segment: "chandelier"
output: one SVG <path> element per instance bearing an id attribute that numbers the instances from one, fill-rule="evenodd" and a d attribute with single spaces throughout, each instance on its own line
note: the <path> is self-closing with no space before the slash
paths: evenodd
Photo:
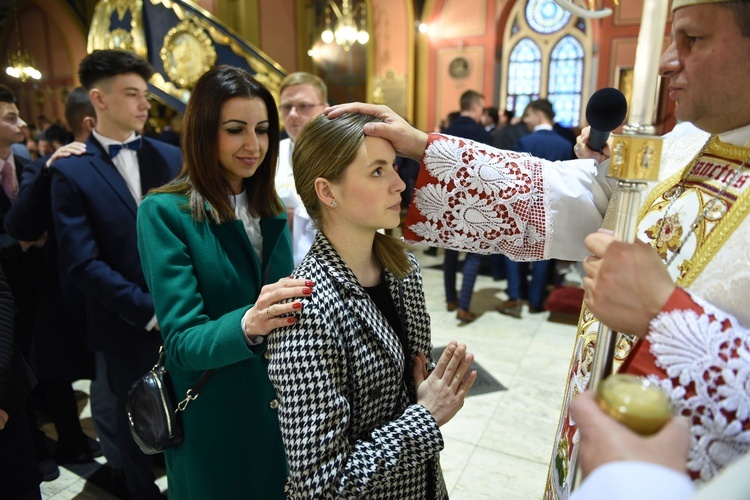
<path id="1" fill-rule="evenodd" d="M 41 72 L 35 68 L 35 63 L 27 50 L 21 48 L 20 34 L 18 22 L 17 10 L 14 6 L 14 18 L 17 43 L 17 52 L 9 56 L 6 72 L 11 77 L 19 79 L 24 83 L 30 78 L 37 80 L 41 79 Z"/>
<path id="2" fill-rule="evenodd" d="M 328 45 L 334 41 L 347 52 L 356 41 L 363 45 L 369 41 L 369 35 L 366 29 L 366 7 L 365 2 L 361 1 L 352 6 L 348 0 L 343 0 L 340 9 L 335 0 L 328 0 L 325 9 L 325 29 L 321 35 L 321 40 Z M 335 24 L 332 30 L 331 15 L 332 11 L 336 18 Z"/>

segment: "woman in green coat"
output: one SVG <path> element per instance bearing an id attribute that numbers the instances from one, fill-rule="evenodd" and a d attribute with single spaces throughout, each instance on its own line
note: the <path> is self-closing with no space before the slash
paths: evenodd
<path id="1" fill-rule="evenodd" d="M 280 302 L 312 293 L 313 282 L 289 277 L 294 266 L 285 211 L 273 187 L 279 139 L 279 121 L 274 99 L 268 90 L 242 69 L 224 66 L 212 69 L 197 82 L 186 110 L 183 133 L 184 166 L 178 180 L 149 194 L 139 206 L 137 226 L 139 251 L 164 342 L 166 362 L 179 401 L 207 369 L 216 370 L 198 395 L 181 414 L 185 436 L 183 444 L 165 451 L 170 499 L 282 499 L 287 469 L 277 416 L 278 400 L 267 375 L 266 337 L 273 329 L 293 323 L 295 319 L 283 316 L 302 307 L 299 301 Z"/>

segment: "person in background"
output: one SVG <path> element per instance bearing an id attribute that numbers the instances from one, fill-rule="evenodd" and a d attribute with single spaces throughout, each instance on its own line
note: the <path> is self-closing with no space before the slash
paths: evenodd
<path id="1" fill-rule="evenodd" d="M 315 236 L 316 230 L 302 203 L 296 190 L 292 166 L 292 157 L 297 137 L 303 128 L 311 119 L 320 114 L 327 105 L 327 86 L 321 78 L 307 72 L 294 72 L 285 77 L 280 86 L 280 111 L 288 137 L 280 141 L 279 157 L 275 181 L 275 186 L 279 196 L 285 205 L 292 235 L 292 242 L 294 265 L 298 265 L 311 246 Z"/>
<path id="2" fill-rule="evenodd" d="M 499 117 L 498 108 L 494 107 L 485 107 L 483 113 L 481 117 L 480 123 L 485 129 L 488 133 L 493 134 L 499 123 Z"/>
<path id="3" fill-rule="evenodd" d="M 51 202 L 51 165 L 59 159 L 86 152 L 85 142 L 94 126 L 95 112 L 86 91 L 79 87 L 68 94 L 65 106 L 65 116 L 77 142 L 65 144 L 69 133 L 59 125 L 51 125 L 44 133 L 57 148 L 54 154 L 36 160 L 27 165 L 23 172 L 19 193 L 5 219 L 5 225 L 9 234 L 18 240 L 24 249 L 39 248 L 44 257 L 38 262 L 39 290 L 33 325 L 33 344 L 30 359 L 39 383 L 37 387 L 39 406 L 51 416 L 57 433 L 57 445 L 53 460 L 58 464 L 88 462 L 101 455 L 101 448 L 97 441 L 85 435 L 81 427 L 76 400 L 71 383 L 78 379 L 94 379 L 94 360 L 84 341 L 83 303 L 80 294 L 59 271 L 57 241 L 54 230 Z M 98 412 L 93 412 L 97 433 L 102 434 Z M 44 469 L 54 467 L 54 476 L 59 474 L 56 465 L 46 463 Z M 47 459 L 48 455 L 43 450 L 38 452 L 39 459 Z M 108 456 L 108 464 L 116 468 L 116 461 L 110 461 Z M 92 405 L 97 403 L 98 397 L 92 397 Z M 39 447 L 46 448 L 43 441 Z"/>
<path id="4" fill-rule="evenodd" d="M 546 99 L 539 99 L 531 102 L 527 107 L 524 114 L 523 121 L 531 133 L 519 139 L 516 147 L 516 151 L 528 153 L 536 157 L 551 161 L 561 161 L 573 159 L 573 151 L 569 142 L 553 131 L 555 112 L 551 102 Z M 551 260 L 539 260 L 531 263 L 531 279 L 527 286 L 529 270 L 529 263 L 515 261 L 505 256 L 505 264 L 508 283 L 507 294 L 509 299 L 496 307 L 500 313 L 514 317 L 520 318 L 522 309 L 521 300 L 522 289 L 527 288 L 528 292 L 528 312 L 533 314 L 544 312 L 544 302 L 546 295 L 546 288 L 549 281 Z"/>
<path id="5" fill-rule="evenodd" d="M 70 141 L 71 134 L 61 125 L 53 124 L 40 134 L 49 144 L 51 149 L 45 156 L 49 156 L 55 152 Z"/>
<path id="6" fill-rule="evenodd" d="M 164 126 L 162 131 L 156 138 L 157 140 L 171 144 L 177 147 L 180 147 L 180 136 L 182 125 L 182 116 L 178 114 L 174 114 L 170 119 L 168 124 Z"/>
<path id="7" fill-rule="evenodd" d="M 515 116 L 512 111 L 506 111 L 506 116 L 510 116 L 504 126 L 498 127 L 493 135 L 493 140 L 492 145 L 496 148 L 504 150 L 509 150 L 516 151 L 518 140 L 532 132 L 522 120 L 526 113 L 526 108 L 520 118 Z"/>
<path id="8" fill-rule="evenodd" d="M 23 136 L 21 140 L 12 144 L 11 149 L 14 155 L 21 157 L 22 159 L 30 161 L 35 159 L 38 157 L 37 150 L 33 151 L 33 158 L 32 153 L 27 145 L 27 139 L 31 135 L 27 124 L 19 115 L 19 123 Z"/>
<path id="9" fill-rule="evenodd" d="M 283 499 L 287 468 L 277 415 L 278 401 L 267 372 L 266 336 L 274 329 L 295 321 L 283 316 L 301 307 L 300 301 L 280 304 L 288 299 L 310 296 L 314 283 L 306 278 L 289 278 L 293 268 L 289 231 L 283 206 L 273 187 L 278 150 L 279 120 L 272 93 L 242 69 L 222 65 L 205 73 L 194 86 L 183 122 L 184 165 L 177 180 L 148 194 L 138 210 L 138 245 L 145 277 L 153 298 L 166 353 L 165 364 L 180 400 L 206 370 L 215 370 L 196 399 L 181 414 L 185 437 L 180 445 L 165 451 L 170 499 L 244 498 Z"/>
<path id="10" fill-rule="evenodd" d="M 470 309 L 474 286 L 478 274 L 481 261 L 480 255 L 476 253 L 466 253 L 462 271 L 462 284 L 459 296 L 456 289 L 456 278 L 458 266 L 459 252 L 446 248 L 443 269 L 446 300 L 446 310 L 451 311 L 456 311 L 456 317 L 463 325 L 474 321 L 478 316 L 470 311 Z M 460 96 L 460 114 L 445 130 L 443 134 L 468 139 L 489 145 L 492 141 L 491 134 L 484 129 L 480 123 L 484 110 L 484 97 L 476 91 L 468 90 Z M 457 224 L 462 224 L 462 220 L 457 220 Z"/>
<path id="11" fill-rule="evenodd" d="M 34 427 L 31 426 L 27 417 L 26 403 L 32 390 L 34 382 L 31 372 L 15 341 L 14 326 L 14 303 L 13 296 L 0 263 L 0 484 L 2 488 L 3 498 L 10 500 L 41 500 L 39 485 L 43 478 L 38 466 L 33 435 Z"/>
<path id="12" fill-rule="evenodd" d="M 348 115 L 331 120 L 321 115 L 310 122 L 301 133 L 292 159 L 298 192 L 319 230 L 311 250 L 295 271 L 295 277 L 311 277 L 316 283 L 315 294 L 302 300 L 302 309 L 273 306 L 272 315 L 287 314 L 292 323 L 273 332 L 269 338 L 269 375 L 279 395 L 279 418 L 290 470 L 287 492 L 290 498 L 420 498 L 445 499 L 447 494 L 439 464 L 439 451 L 444 447 L 440 427 L 456 414 L 477 376 L 470 368 L 473 357 L 463 344 L 450 343 L 432 372 L 430 326 L 419 264 L 400 240 L 378 233 L 378 229 L 399 226 L 403 183 L 393 165 L 397 154 L 386 140 L 364 137 L 363 126 L 374 118 L 361 115 Z"/>

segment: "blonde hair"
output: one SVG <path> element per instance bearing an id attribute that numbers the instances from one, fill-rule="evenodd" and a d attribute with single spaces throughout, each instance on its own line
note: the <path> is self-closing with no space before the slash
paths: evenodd
<path id="1" fill-rule="evenodd" d="M 281 82 L 279 90 L 279 95 L 281 95 L 286 88 L 297 85 L 308 85 L 314 88 L 319 95 L 321 101 L 320 104 L 325 104 L 327 101 L 327 87 L 324 81 L 316 75 L 304 72 L 295 72 L 286 76 Z"/>
<path id="2" fill-rule="evenodd" d="M 296 142 L 292 158 L 293 172 L 296 188 L 308 213 L 318 229 L 323 227 L 321 204 L 315 188 L 315 180 L 320 177 L 334 183 L 340 180 L 345 170 L 354 160 L 359 149 L 365 138 L 363 128 L 366 123 L 380 120 L 369 115 L 353 114 L 346 114 L 334 119 L 330 119 L 324 115 L 320 115 L 311 120 L 302 130 Z M 373 251 L 380 264 L 390 272 L 400 278 L 405 277 L 413 268 L 406 252 L 406 245 L 399 239 L 376 233 L 373 245 Z"/>

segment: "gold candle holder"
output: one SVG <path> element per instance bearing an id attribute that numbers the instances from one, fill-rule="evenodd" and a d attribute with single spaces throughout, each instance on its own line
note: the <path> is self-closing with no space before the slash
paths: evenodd
<path id="1" fill-rule="evenodd" d="M 647 379 L 627 374 L 618 374 L 606 378 L 597 388 L 596 399 L 602 409 L 613 418 L 641 435 L 651 435 L 660 430 L 672 417 L 673 407 L 666 393 L 654 382 Z"/>

